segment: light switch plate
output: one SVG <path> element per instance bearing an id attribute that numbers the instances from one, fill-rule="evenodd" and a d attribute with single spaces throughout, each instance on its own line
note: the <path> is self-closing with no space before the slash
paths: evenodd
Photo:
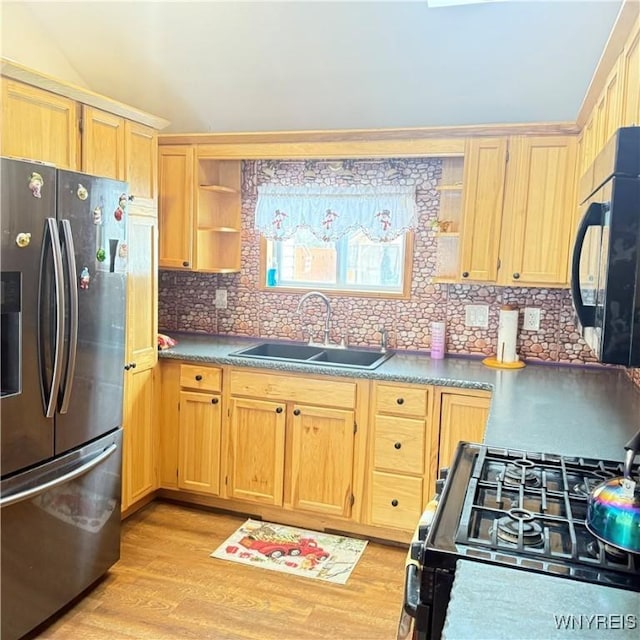
<path id="1" fill-rule="evenodd" d="M 540 308 L 529 307 L 525 307 L 523 313 L 524 314 L 522 326 L 523 330 L 534 331 L 540 331 Z"/>
<path id="2" fill-rule="evenodd" d="M 488 305 L 465 305 L 465 326 L 469 327 L 488 328 Z"/>
<path id="3" fill-rule="evenodd" d="M 215 302 L 215 308 L 220 309 L 227 309 L 227 289 L 216 289 Z"/>

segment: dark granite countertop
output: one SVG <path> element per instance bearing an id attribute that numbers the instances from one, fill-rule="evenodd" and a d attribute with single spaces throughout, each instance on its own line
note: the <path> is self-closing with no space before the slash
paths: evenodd
<path id="1" fill-rule="evenodd" d="M 486 444 L 533 451 L 622 460 L 624 443 L 640 428 L 640 391 L 622 370 L 611 368 L 583 368 L 554 365 L 531 365 L 519 370 L 491 370 L 477 360 L 455 357 L 433 360 L 426 355 L 399 352 L 374 370 L 343 369 L 329 366 L 265 361 L 233 356 L 232 352 L 263 340 L 171 333 L 178 341 L 178 346 L 160 353 L 161 358 L 255 367 L 283 371 L 385 380 L 491 390 L 492 399 L 485 437 Z M 461 560 L 458 564 L 444 631 L 445 640 L 477 640 L 516 637 L 521 640 L 569 637 L 595 637 L 636 638 L 640 627 L 640 594 L 517 570 Z M 595 630 L 557 630 L 554 614 L 580 616 L 599 614 L 610 617 Z M 617 624 L 618 616 L 633 616 L 638 626 L 605 630 L 603 624 Z"/>

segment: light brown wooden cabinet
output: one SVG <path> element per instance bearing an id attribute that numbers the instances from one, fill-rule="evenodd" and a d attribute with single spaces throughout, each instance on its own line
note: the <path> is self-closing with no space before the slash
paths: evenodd
<path id="1" fill-rule="evenodd" d="M 234 272 L 240 270 L 241 226 L 241 162 L 236 160 L 218 160 L 198 156 L 196 147 L 189 145 L 161 145 L 159 151 L 160 211 L 160 266 L 165 268 L 217 273 Z"/>
<path id="2" fill-rule="evenodd" d="M 576 138 L 572 136 L 511 137 L 509 145 L 510 160 L 507 172 L 504 207 L 501 258 L 503 263 L 498 276 L 498 283 L 508 285 L 565 285 L 568 281 L 569 250 L 573 239 L 573 228 L 575 204 Z"/>
<path id="3" fill-rule="evenodd" d="M 250 398 L 232 397 L 230 405 L 228 486 L 227 490 L 229 497 L 272 505 L 283 506 L 285 434 L 286 424 L 286 403 L 278 401 Z"/>
<path id="4" fill-rule="evenodd" d="M 452 279 L 435 277 L 437 281 L 488 282 L 512 286 L 562 286 L 568 283 L 568 257 L 573 235 L 576 198 L 575 189 L 576 142 L 575 136 L 513 136 L 500 138 L 473 138 L 468 140 L 465 147 L 462 216 L 456 277 Z"/>
<path id="5" fill-rule="evenodd" d="M 219 495 L 220 491 L 221 426 L 222 422 L 221 403 L 219 394 L 188 391 L 180 391 L 179 448 L 178 487 L 182 489 L 215 495 Z"/>
<path id="6" fill-rule="evenodd" d="M 130 369 L 125 375 L 123 458 L 123 476 L 122 509 L 124 511 L 156 490 L 157 484 L 155 458 L 156 447 L 155 430 L 155 418 L 154 373 L 153 369 Z"/>
<path id="7" fill-rule="evenodd" d="M 373 426 L 370 469 L 371 489 L 369 519 L 370 524 L 413 531 L 422 512 L 430 482 L 432 453 L 430 435 L 433 388 L 392 383 L 374 382 L 371 420 Z"/>
<path id="8" fill-rule="evenodd" d="M 490 404 L 490 393 L 486 391 L 444 388 L 436 389 L 435 411 L 439 424 L 439 440 L 437 468 L 449 467 L 458 443 L 462 441 L 477 442 L 483 441 Z"/>
<path id="9" fill-rule="evenodd" d="M 1 147 L 2 155 L 51 163 L 60 168 L 72 170 L 80 170 L 79 154 L 80 144 L 78 123 L 79 117 L 78 105 L 75 100 L 11 79 L 3 77 L 1 81 L 2 85 L 2 128 Z"/>
<path id="10" fill-rule="evenodd" d="M 495 282 L 497 278 L 500 249 L 500 240 L 508 143 L 506 138 L 478 138 L 467 141 L 465 151 L 465 159 L 463 215 L 459 275 L 461 281 Z"/>
<path id="11" fill-rule="evenodd" d="M 482 441 L 491 397 L 487 391 L 402 383 L 286 373 L 241 367 L 220 367 L 168 359 L 161 362 L 162 387 L 158 389 L 159 452 L 158 477 L 164 495 L 235 511 L 256 513 L 267 519 L 277 517 L 305 527 L 321 521 L 326 526 L 371 533 L 376 531 L 388 539 L 408 541 L 427 502 L 432 498 L 438 465 L 445 466 L 459 439 Z"/>
<path id="12" fill-rule="evenodd" d="M 177 485 L 180 489 L 218 496 L 220 492 L 222 413 L 222 372 L 220 368 L 189 364 L 181 364 L 180 371 L 179 417 L 178 423 L 177 454 L 175 458 L 177 463 Z"/>
<path id="13" fill-rule="evenodd" d="M 90 106 L 84 105 L 82 109 L 82 171 L 88 173 L 128 182 L 128 194 L 131 205 L 142 212 L 151 212 L 155 217 L 157 213 L 157 132 L 150 127 L 126 119 Z"/>
<path id="14" fill-rule="evenodd" d="M 285 507 L 298 510 L 349 518 L 353 500 L 356 383 L 276 375 L 250 370 L 230 370 L 230 424 L 228 478 L 228 493 L 230 497 Z"/>

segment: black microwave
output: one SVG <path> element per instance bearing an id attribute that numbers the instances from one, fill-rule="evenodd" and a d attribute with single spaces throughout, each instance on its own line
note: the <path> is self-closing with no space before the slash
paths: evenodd
<path id="1" fill-rule="evenodd" d="M 640 127 L 626 127 L 618 130 L 596 158 L 591 168 L 594 189 L 582 203 L 583 215 L 578 228 L 572 258 L 571 292 L 578 323 L 583 336 L 600 362 L 631 367 L 640 366 Z"/>

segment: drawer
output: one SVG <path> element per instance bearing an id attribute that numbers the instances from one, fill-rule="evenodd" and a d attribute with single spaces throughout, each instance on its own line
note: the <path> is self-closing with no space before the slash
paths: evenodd
<path id="1" fill-rule="evenodd" d="M 425 463 L 425 444 L 426 424 L 424 420 L 378 415 L 375 418 L 374 465 L 376 469 L 421 475 L 424 471 Z"/>
<path id="2" fill-rule="evenodd" d="M 222 377 L 222 372 L 219 368 L 203 366 L 182 364 L 180 372 L 180 387 L 208 391 L 221 391 Z"/>
<path id="3" fill-rule="evenodd" d="M 373 476 L 371 515 L 371 524 L 387 526 L 413 531 L 416 527 L 422 511 L 422 499 L 423 483 L 422 478 L 406 477 L 374 471 Z"/>
<path id="4" fill-rule="evenodd" d="M 294 376 L 281 376 L 246 370 L 232 370 L 230 374 L 230 387 L 232 395 L 236 395 L 296 402 L 307 404 L 315 404 L 334 407 L 354 408 L 356 401 L 356 383 L 316 379 Z"/>
<path id="5" fill-rule="evenodd" d="M 376 384 L 375 390 L 376 408 L 376 413 L 392 413 L 396 415 L 409 416 L 426 417 L 427 413 L 427 409 L 428 389 L 397 386 L 385 384 Z"/>

